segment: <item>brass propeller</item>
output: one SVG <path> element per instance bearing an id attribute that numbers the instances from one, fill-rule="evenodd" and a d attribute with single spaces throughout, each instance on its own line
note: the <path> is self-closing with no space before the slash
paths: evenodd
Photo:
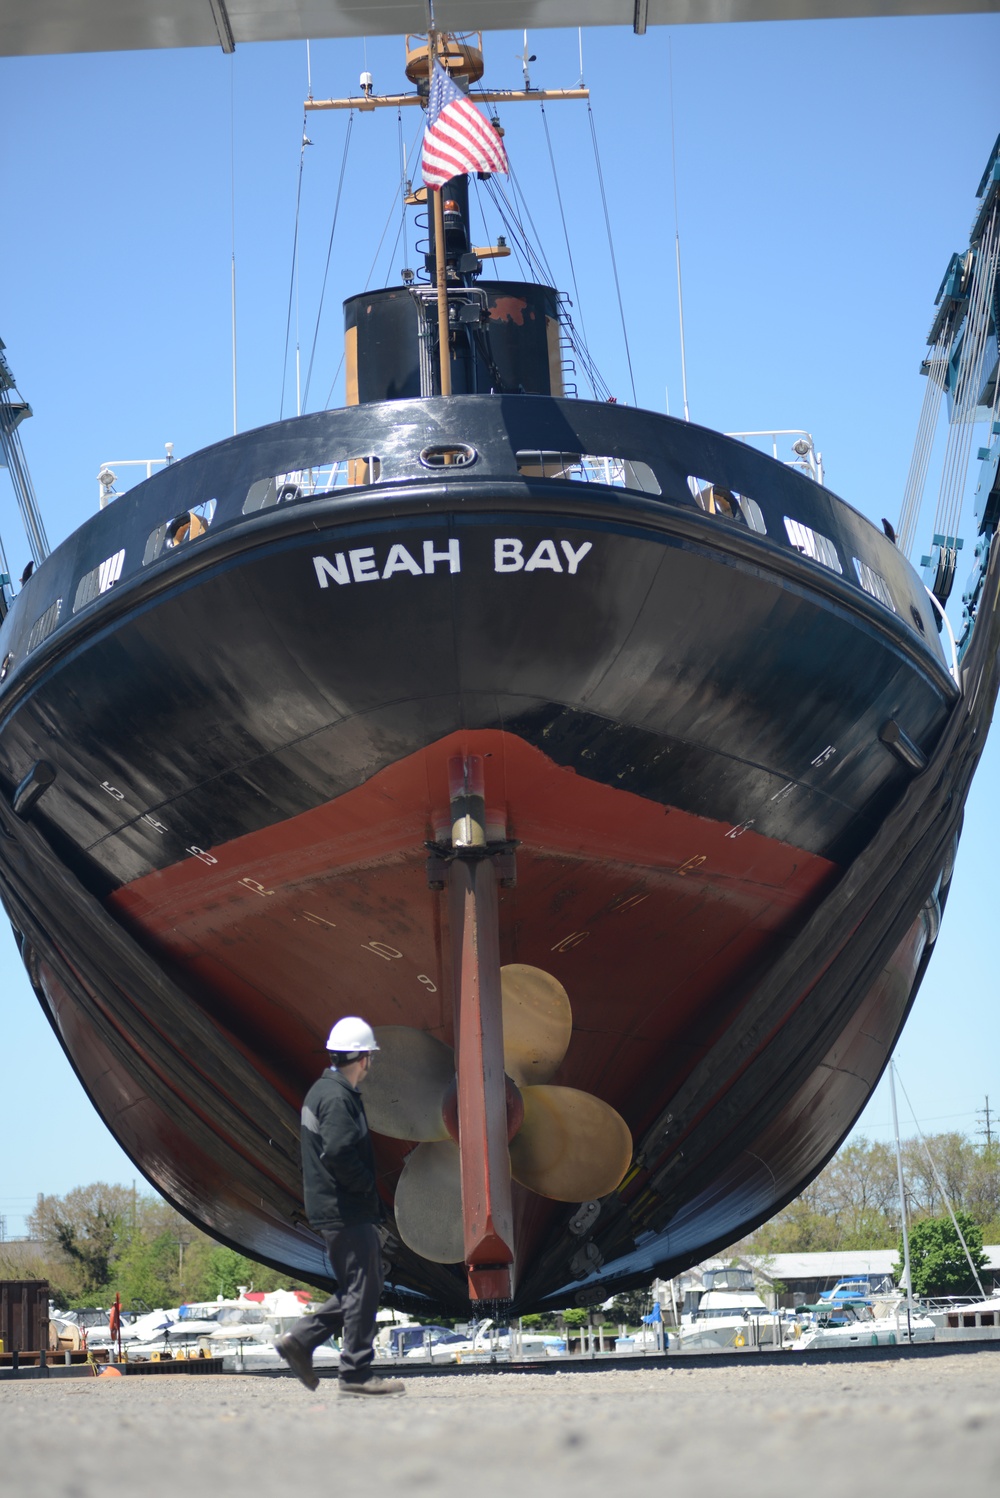
<path id="1" fill-rule="evenodd" d="M 524 963 L 501 968 L 505 1070 L 520 1091 L 525 1116 L 510 1144 L 511 1176 L 528 1189 L 557 1201 L 575 1202 L 595 1199 L 615 1189 L 627 1171 L 632 1155 L 631 1131 L 615 1109 L 591 1093 L 550 1084 L 570 1046 L 572 1015 L 567 991 L 552 975 Z M 454 1051 L 425 1032 L 403 1025 L 376 1030 L 381 1052 L 363 1086 L 366 1109 L 372 1129 L 388 1137 L 419 1141 L 407 1157 L 395 1191 L 395 1216 L 401 1238 L 414 1251 L 433 1262 L 458 1263 L 463 1256 L 460 1154 L 444 1121 L 444 1100 L 455 1081 Z"/>
<path id="2" fill-rule="evenodd" d="M 418 1255 L 432 1262 L 449 1264 L 461 1262 L 464 1255 L 460 1157 L 458 1145 L 449 1139 L 442 1142 L 421 1142 L 407 1157 L 396 1187 L 394 1205 L 397 1229 L 403 1242 Z"/>
<path id="3" fill-rule="evenodd" d="M 443 1099 L 456 1078 L 454 1053 L 450 1047 L 422 1030 L 406 1026 L 388 1026 L 377 1029 L 378 1048 L 371 1071 L 361 1084 L 369 1125 L 377 1132 L 391 1138 L 422 1141 L 445 1141 L 450 1137 L 442 1115 Z"/>
<path id="4" fill-rule="evenodd" d="M 526 964 L 510 964 L 501 969 L 502 1010 L 505 1070 L 519 1087 L 549 1082 L 555 1074 L 567 1051 L 572 1034 L 572 1012 L 566 990 L 556 978 L 540 969 Z"/>
<path id="5" fill-rule="evenodd" d="M 524 1088 L 524 1123 L 509 1145 L 512 1178 L 539 1194 L 562 1202 L 579 1202 L 599 1198 L 616 1189 L 627 1171 L 632 1157 L 632 1139 L 627 1124 L 613 1108 L 598 1097 L 576 1089 L 549 1085 Z"/>

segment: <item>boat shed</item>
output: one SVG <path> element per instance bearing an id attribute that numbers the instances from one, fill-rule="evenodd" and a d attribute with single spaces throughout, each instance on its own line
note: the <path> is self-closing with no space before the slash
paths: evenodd
<path id="1" fill-rule="evenodd" d="M 868 1278 L 876 1289 L 883 1280 L 895 1284 L 894 1268 L 898 1259 L 897 1249 L 871 1249 L 776 1254 L 768 1256 L 753 1255 L 712 1257 L 684 1272 L 672 1281 L 655 1280 L 652 1289 L 654 1298 L 660 1305 L 664 1323 L 673 1325 L 686 1303 L 686 1297 L 701 1288 L 703 1272 L 734 1266 L 751 1269 L 760 1296 L 770 1308 L 785 1307 L 792 1308 L 813 1302 L 822 1292 L 833 1289 L 841 1280 Z M 983 1245 L 986 1263 L 982 1276 L 985 1291 L 1000 1290 L 1000 1245 Z"/>
<path id="2" fill-rule="evenodd" d="M 895 1282 L 894 1268 L 899 1258 L 897 1249 L 873 1249 L 779 1254 L 746 1261 L 753 1269 L 764 1299 L 768 1301 L 767 1286 L 771 1285 L 775 1305 L 793 1307 L 811 1302 L 822 1292 L 833 1288 L 840 1280 L 866 1278 L 874 1282 L 885 1279 Z M 983 1245 L 987 1262 L 983 1274 L 984 1287 L 989 1293 L 992 1283 L 1000 1287 L 1000 1245 Z"/>

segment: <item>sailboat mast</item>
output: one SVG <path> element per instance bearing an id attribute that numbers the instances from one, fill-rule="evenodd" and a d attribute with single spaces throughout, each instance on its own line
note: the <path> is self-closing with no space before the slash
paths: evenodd
<path id="1" fill-rule="evenodd" d="M 912 1286 L 907 1218 L 895 1089 L 895 1069 L 894 1062 L 890 1060 L 889 1068 L 891 1101 L 901 1216 L 904 1262 L 904 1276 L 906 1284 L 907 1318 L 907 1329 L 908 1339 L 912 1344 Z"/>

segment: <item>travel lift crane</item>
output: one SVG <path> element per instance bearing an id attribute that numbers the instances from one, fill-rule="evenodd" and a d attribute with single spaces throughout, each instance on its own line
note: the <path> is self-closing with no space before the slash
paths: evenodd
<path id="1" fill-rule="evenodd" d="M 975 425 L 987 422 L 986 442 L 976 450 L 980 468 L 974 499 L 976 529 L 975 566 L 963 598 L 964 615 L 958 653 L 969 640 L 981 596 L 991 544 L 1000 522 L 1000 143 L 999 136 L 977 190 L 977 204 L 968 249 L 952 255 L 936 298 L 936 314 L 927 339 L 930 351 L 920 366 L 928 381 L 900 518 L 898 545 L 907 554 L 912 546 L 934 439 L 941 394 L 947 394 L 949 423 L 930 552 L 921 557 L 925 583 L 943 611 L 952 591 L 962 542 L 957 532 L 971 463 Z"/>
<path id="2" fill-rule="evenodd" d="M 20 398 L 13 375 L 3 353 L 5 346 L 0 339 L 0 466 L 5 466 L 9 471 L 32 557 L 32 567 L 40 564 L 49 554 L 49 545 L 22 447 L 18 428 L 23 420 L 32 415 L 31 407 Z M 0 539 L 0 623 L 5 616 L 13 600 L 13 588 L 3 544 Z"/>

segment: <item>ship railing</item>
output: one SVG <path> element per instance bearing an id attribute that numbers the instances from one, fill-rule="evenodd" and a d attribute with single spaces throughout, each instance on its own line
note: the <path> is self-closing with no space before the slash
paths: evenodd
<path id="1" fill-rule="evenodd" d="M 758 445 L 765 440 L 770 444 L 770 454 L 775 460 L 783 462 L 785 466 L 807 473 L 818 484 L 824 484 L 823 455 L 816 450 L 812 434 L 804 429 L 777 429 L 764 431 L 727 432 L 726 436 L 758 446 L 760 450 L 766 450 Z M 780 457 L 778 438 L 793 438 L 791 449 L 795 456 L 790 459 Z"/>
<path id="2" fill-rule="evenodd" d="M 174 460 L 174 444 L 168 441 L 165 445 L 165 456 L 161 458 L 134 460 L 111 460 L 101 464 L 97 477 L 99 488 L 99 508 L 104 509 L 110 503 L 135 484 L 151 477 L 156 470 L 170 465 Z M 132 483 L 120 490 L 117 486 L 119 475 L 117 471 L 124 468 L 145 470 L 142 475 L 136 474 L 132 479 Z"/>

